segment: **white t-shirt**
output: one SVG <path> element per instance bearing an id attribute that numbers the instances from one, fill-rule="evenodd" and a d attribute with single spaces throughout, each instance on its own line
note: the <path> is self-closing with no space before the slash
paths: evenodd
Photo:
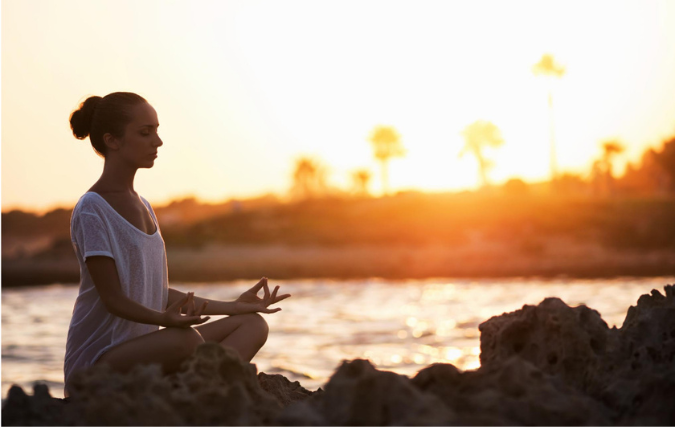
<path id="1" fill-rule="evenodd" d="M 85 262 L 88 256 L 106 256 L 114 259 L 123 292 L 129 298 L 153 310 L 165 311 L 168 300 L 168 275 L 165 246 L 154 211 L 149 203 L 141 197 L 151 216 L 156 227 L 155 233 L 150 235 L 138 229 L 125 219 L 101 196 L 94 192 L 87 192 L 78 200 L 71 217 L 71 238 L 80 267 L 80 281 L 79 294 L 75 302 L 67 338 L 64 368 L 66 390 L 71 375 L 75 370 L 90 366 L 106 351 L 116 345 L 142 335 L 159 330 L 159 326 L 134 322 L 111 314 L 107 310 L 96 289 Z"/>

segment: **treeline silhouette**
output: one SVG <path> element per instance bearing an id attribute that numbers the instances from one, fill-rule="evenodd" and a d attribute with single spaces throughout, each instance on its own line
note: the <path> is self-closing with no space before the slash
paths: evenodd
<path id="1" fill-rule="evenodd" d="M 369 244 L 380 245 L 402 244 L 409 245 L 447 245 L 464 244 L 476 236 L 489 241 L 509 241 L 516 247 L 527 245 L 529 240 L 550 237 L 586 239 L 618 249 L 675 249 L 675 198 L 669 197 L 600 199 L 592 198 L 542 196 L 527 194 L 515 196 L 506 191 L 498 193 L 430 194 L 409 192 L 386 198 L 373 198 L 357 200 L 338 198 L 315 199 L 289 204 L 281 203 L 259 209 L 215 216 L 184 227 L 166 226 L 162 231 L 168 246 L 206 247 L 209 243 L 315 245 L 336 245 L 343 246 Z"/>
<path id="2" fill-rule="evenodd" d="M 599 163 L 587 178 L 563 173 L 555 181 L 530 184 L 514 178 L 501 186 L 487 186 L 474 192 L 444 193 L 401 192 L 383 197 L 370 197 L 362 185 L 346 192 L 327 191 L 328 187 L 305 184 L 313 178 L 293 176 L 289 198 L 271 195 L 212 204 L 186 198 L 155 208 L 166 244 L 173 278 L 214 280 L 255 277 L 260 272 L 286 277 L 330 274 L 334 277 L 381 275 L 396 277 L 463 274 L 468 275 L 550 275 L 675 274 L 675 137 L 665 140 L 661 148 L 646 150 L 638 164 L 629 164 L 622 176 L 614 177 L 610 161 L 618 150 L 609 144 L 599 152 Z M 61 208 L 40 215 L 16 210 L 2 214 L 2 277 L 4 286 L 60 281 L 77 282 L 79 273 L 69 235 L 70 209 Z M 360 260 L 340 254 L 361 253 L 359 248 L 369 248 Z M 225 259 L 239 256 L 237 264 L 228 266 Z M 304 166 L 305 173 L 320 170 Z M 209 276 L 199 276 L 200 272 L 209 270 Z M 264 250 L 267 258 L 257 257 Z"/>

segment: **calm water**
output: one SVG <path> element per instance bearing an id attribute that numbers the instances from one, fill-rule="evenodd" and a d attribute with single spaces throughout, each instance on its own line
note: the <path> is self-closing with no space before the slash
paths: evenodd
<path id="1" fill-rule="evenodd" d="M 672 278 L 628 278 L 608 280 L 455 280 L 443 279 L 397 282 L 376 280 L 360 281 L 270 281 L 271 285 L 281 285 L 281 293 L 291 293 L 293 297 L 280 304 L 282 312 L 265 316 L 272 330 L 268 342 L 254 360 L 260 371 L 283 374 L 310 389 L 321 386 L 343 359 L 367 358 L 380 368 L 411 376 L 428 364 L 440 362 L 453 364 L 465 370 L 479 367 L 479 323 L 494 315 L 518 309 L 524 304 L 536 304 L 548 296 L 558 296 L 570 305 L 585 304 L 599 311 L 609 326 L 621 326 L 627 309 L 640 295 L 674 282 Z M 33 381 L 48 383 L 53 397 L 63 397 L 63 362 L 67 332 L 77 289 L 77 285 L 52 285 L 32 288 L 2 290 L 2 398 L 6 397 L 9 387 L 16 382 L 31 394 Z M 205 284 L 171 284 L 175 288 L 209 298 L 231 300 L 253 285 L 255 281 Z"/>

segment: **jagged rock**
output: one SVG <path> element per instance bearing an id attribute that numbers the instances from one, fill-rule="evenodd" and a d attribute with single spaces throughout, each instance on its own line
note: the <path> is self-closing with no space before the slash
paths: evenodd
<path id="1" fill-rule="evenodd" d="M 609 329 L 596 311 L 584 306 L 571 308 L 556 298 L 547 298 L 536 307 L 527 305 L 520 310 L 491 318 L 479 326 L 481 333 L 481 361 L 483 370 L 493 365 L 497 365 L 514 356 L 524 359 L 543 371 L 562 380 L 577 390 L 602 403 L 610 411 L 612 423 L 629 424 L 675 424 L 675 308 L 675 288 L 669 284 L 665 288 L 665 296 L 656 290 L 639 298 L 637 306 L 630 307 L 622 327 Z"/>
<path id="2" fill-rule="evenodd" d="M 262 389 L 269 393 L 277 399 L 281 406 L 286 407 L 292 403 L 304 400 L 315 394 L 323 392 L 321 388 L 314 392 L 312 392 L 302 387 L 298 381 L 292 382 L 282 375 L 277 374 L 273 375 L 269 375 L 262 372 L 258 374 L 258 381 Z"/>
<path id="3" fill-rule="evenodd" d="M 457 414 L 457 420 L 460 425 L 610 425 L 610 417 L 608 411 L 598 402 L 569 386 L 560 379 L 545 373 L 520 357 L 514 356 L 501 363 L 494 363 L 475 371 L 461 372 L 451 364 L 436 364 L 423 369 L 412 379 L 412 383 L 421 390 L 436 395 Z"/>
<path id="4" fill-rule="evenodd" d="M 617 348 L 607 354 L 604 369 L 595 388 L 589 392 L 597 395 L 608 405 L 618 408 L 621 412 L 619 423 L 623 424 L 650 425 L 656 424 L 675 425 L 675 287 L 671 285 L 665 287 L 665 296 L 656 290 L 652 290 L 651 295 L 641 295 L 636 306 L 630 307 L 622 326 L 618 331 L 619 341 Z"/>
<path id="5" fill-rule="evenodd" d="M 51 398 L 45 385 L 35 385 L 33 396 L 27 396 L 20 387 L 12 386 L 2 410 L 3 425 L 418 425 L 546 425 L 608 425 L 675 425 L 675 288 L 668 284 L 663 295 L 657 291 L 641 296 L 636 306 L 630 308 L 621 329 L 609 328 L 596 311 L 584 306 L 570 307 L 557 298 L 547 298 L 537 306 L 525 306 L 520 310 L 494 317 L 481 324 L 481 368 L 463 373 L 450 364 L 432 365 L 422 370 L 411 380 L 404 376 L 377 370 L 366 360 L 345 361 L 326 384 L 325 391 L 311 392 L 280 375 L 256 374 L 255 365 L 241 362 L 234 351 L 213 343 L 202 344 L 177 374 L 163 376 L 159 365 L 138 366 L 126 374 L 115 374 L 106 366 L 95 366 L 75 374 L 72 380 L 73 395 L 67 400 Z"/>
<path id="6" fill-rule="evenodd" d="M 284 425 L 443 425 L 453 421 L 453 414 L 435 395 L 423 393 L 411 384 L 407 377 L 390 372 L 379 371 L 367 360 L 357 359 L 349 362 L 345 361 L 337 370 L 326 385 L 323 393 L 299 405 L 292 405 L 283 412 L 279 421 Z"/>
<path id="7" fill-rule="evenodd" d="M 652 290 L 651 295 L 642 295 L 638 300 L 637 305 L 629 308 L 626 318 L 619 332 L 622 345 L 622 356 L 631 355 L 636 363 L 646 362 L 651 364 L 670 365 L 675 359 L 675 286 L 671 285 L 665 287 L 665 296 L 656 290 Z"/>
<path id="8" fill-rule="evenodd" d="M 14 385 L 9 389 L 6 402 L 2 410 L 2 425 L 63 425 L 63 416 L 66 404 L 65 400 L 52 398 L 46 385 L 42 384 L 35 384 L 33 387 L 33 396 L 27 395 L 21 387 Z M 8 408 L 7 412 L 4 408 Z"/>
<path id="9" fill-rule="evenodd" d="M 587 386 L 588 372 L 598 369 L 607 348 L 616 338 L 597 312 L 583 305 L 571 308 L 558 298 L 547 298 L 537 306 L 525 305 L 521 310 L 496 316 L 479 325 L 481 348 L 481 366 L 488 366 L 493 363 L 505 361 L 516 354 L 547 373 L 562 377 L 565 381 L 583 389 Z"/>
<path id="10" fill-rule="evenodd" d="M 9 395 L 3 409 L 3 424 L 25 424 L 64 425 L 270 425 L 282 409 L 276 399 L 262 389 L 258 384 L 255 365 L 242 362 L 234 350 L 226 349 L 216 343 L 206 343 L 199 346 L 194 356 L 186 361 L 178 373 L 168 376 L 162 375 L 161 368 L 158 364 L 137 366 L 127 374 L 113 373 L 107 365 L 98 365 L 75 373 L 72 379 L 72 394 L 60 413 L 42 414 L 42 418 L 29 418 L 36 415 L 36 407 L 44 400 L 43 393 L 36 392 L 34 396 L 26 396 L 20 388 Z"/>

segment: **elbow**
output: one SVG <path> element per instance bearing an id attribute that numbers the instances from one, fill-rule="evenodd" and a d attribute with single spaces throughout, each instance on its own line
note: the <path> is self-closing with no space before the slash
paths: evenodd
<path id="1" fill-rule="evenodd" d="M 105 308 L 111 314 L 115 316 L 122 317 L 120 316 L 121 310 L 122 305 L 123 307 L 123 296 L 108 296 L 105 298 L 101 298 Z"/>

